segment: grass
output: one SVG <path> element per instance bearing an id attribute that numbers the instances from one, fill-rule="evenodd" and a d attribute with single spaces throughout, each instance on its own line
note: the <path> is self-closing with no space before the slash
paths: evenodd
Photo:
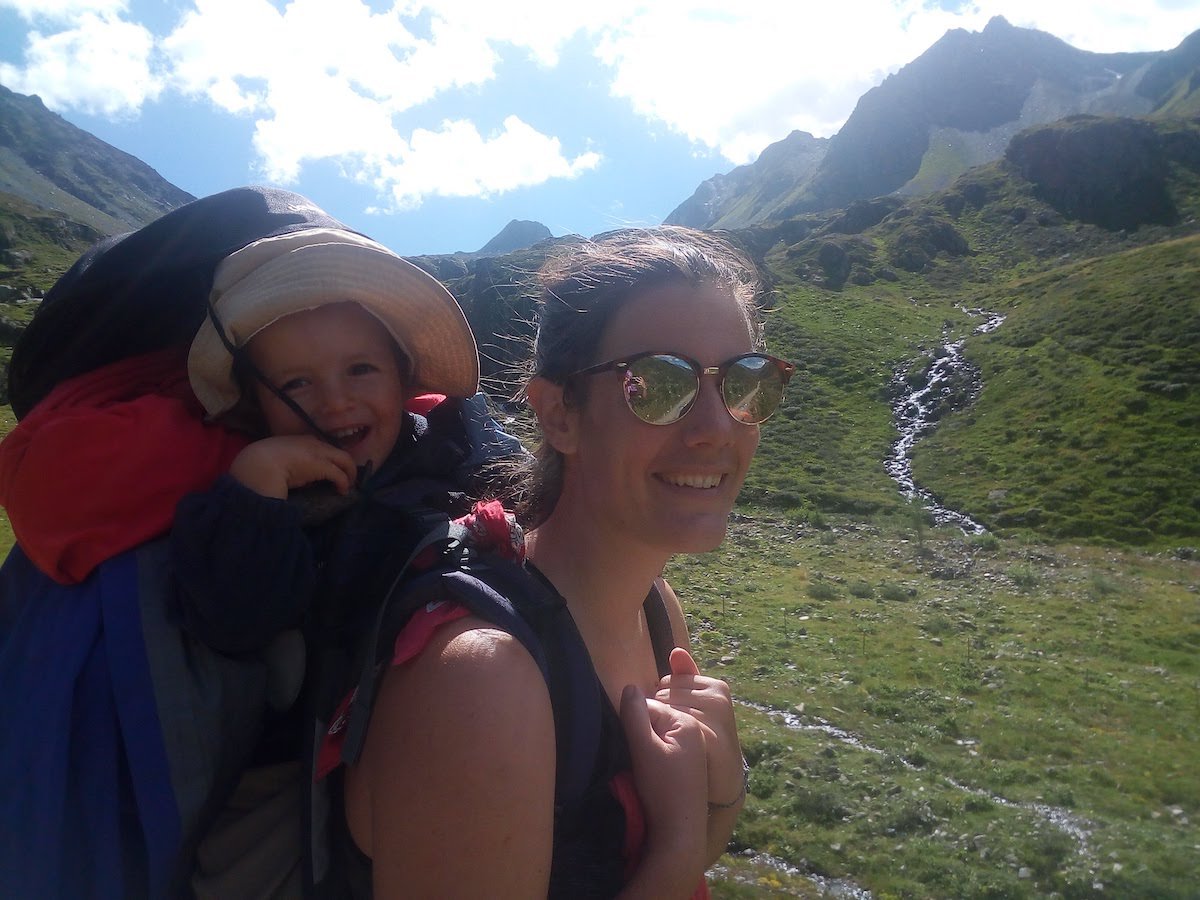
<path id="1" fill-rule="evenodd" d="M 1200 327 L 1200 237 L 1191 237 L 1072 264 L 1004 287 L 983 302 L 1008 313 L 1003 327 L 968 342 L 968 355 L 982 370 L 984 389 L 974 406 L 943 420 L 936 432 L 918 446 L 913 468 L 917 479 L 956 507 L 995 527 L 1036 526 L 1041 534 L 1058 538 L 1105 538 L 1126 543 L 1156 543 L 1159 547 L 1193 540 L 1200 532 Z"/>
<path id="2" fill-rule="evenodd" d="M 808 515 L 851 512 L 868 514 L 895 507 L 900 500 L 881 463 L 895 437 L 889 393 L 894 371 L 913 357 L 914 346 L 938 339 L 944 322 L 949 321 L 966 331 L 971 320 L 948 299 L 912 297 L 909 284 L 887 285 L 833 292 L 811 285 L 784 282 L 779 288 L 776 308 L 767 315 L 769 349 L 798 363 L 800 370 L 790 386 L 782 408 L 764 429 L 757 462 L 747 484 L 746 498 L 782 507 L 804 509 Z"/>
<path id="3" fill-rule="evenodd" d="M 891 409 L 899 386 L 922 378 L 933 353 L 948 340 L 966 337 L 965 358 L 980 374 L 978 396 L 962 389 L 963 399 L 916 448 L 912 465 L 916 482 L 946 504 L 1008 537 L 1024 531 L 1052 539 L 1085 540 L 1160 549 L 1197 544 L 1200 524 L 1200 246 L 1194 222 L 1173 231 L 1146 227 L 1122 238 L 1094 227 L 1068 224 L 992 166 L 963 178 L 955 190 L 992 199 L 960 210 L 955 227 L 970 239 L 971 255 L 939 260 L 929 273 L 897 273 L 894 280 L 830 289 L 808 261 L 818 236 L 791 247 L 781 242 L 764 254 L 776 287 L 768 317 L 768 346 L 801 366 L 783 406 L 764 432 L 758 461 L 748 481 L 745 499 L 787 511 L 812 523 L 829 514 L 871 515 L 898 512 L 901 502 L 881 463 L 895 438 Z M 978 323 L 965 309 L 989 309 L 1006 315 L 1003 325 L 988 334 L 970 335 Z M 894 227 L 890 216 L 855 239 L 883 250 Z M 914 202 L 917 209 L 947 203 L 953 192 Z M 898 220 L 908 224 L 921 216 L 909 213 Z"/>
<path id="4" fill-rule="evenodd" d="M 736 697 L 743 744 L 752 767 L 749 802 L 736 830 L 732 852 L 713 873 L 715 897 L 738 897 L 763 892 L 815 897 L 813 876 L 844 881 L 882 897 L 1192 896 L 1200 801 L 1200 724 L 1200 565 L 1196 561 L 1086 546 L 1032 544 L 994 538 L 983 547 L 954 530 L 930 529 L 919 539 L 907 521 L 838 519 L 825 533 L 761 508 L 740 515 L 721 551 L 675 562 L 667 574 L 686 602 L 701 668 L 728 679 Z"/>

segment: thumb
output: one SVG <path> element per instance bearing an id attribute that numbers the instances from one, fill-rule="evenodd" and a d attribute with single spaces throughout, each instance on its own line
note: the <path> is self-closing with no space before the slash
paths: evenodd
<path id="1" fill-rule="evenodd" d="M 677 647 L 671 650 L 669 658 L 670 669 L 673 676 L 696 676 L 700 674 L 698 667 L 689 652 L 685 648 Z"/>

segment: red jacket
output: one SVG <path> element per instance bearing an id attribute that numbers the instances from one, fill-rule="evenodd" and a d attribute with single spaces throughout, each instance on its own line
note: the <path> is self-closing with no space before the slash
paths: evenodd
<path id="1" fill-rule="evenodd" d="M 82 582 L 100 562 L 169 531 L 177 501 L 186 493 L 208 488 L 249 441 L 247 437 L 204 422 L 204 412 L 192 394 L 186 373 L 185 348 L 175 348 L 123 360 L 63 382 L 32 410 L 0 444 L 0 505 L 6 509 L 17 541 L 38 568 L 61 585 Z"/>

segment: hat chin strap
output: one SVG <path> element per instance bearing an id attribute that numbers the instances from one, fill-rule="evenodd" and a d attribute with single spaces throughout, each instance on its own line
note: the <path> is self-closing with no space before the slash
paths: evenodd
<path id="1" fill-rule="evenodd" d="M 206 304 L 209 317 L 220 340 L 233 359 L 246 367 L 258 382 L 268 389 L 271 393 L 289 408 L 320 439 L 333 446 L 338 446 L 338 442 L 331 434 L 320 428 L 306 411 L 292 398 L 271 382 L 251 360 L 242 347 L 235 346 L 228 336 L 210 299 Z M 362 472 L 360 466 L 360 481 L 368 474 Z"/>

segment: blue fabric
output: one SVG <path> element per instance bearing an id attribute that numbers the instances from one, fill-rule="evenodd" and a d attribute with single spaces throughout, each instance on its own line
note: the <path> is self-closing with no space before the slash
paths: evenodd
<path id="1" fill-rule="evenodd" d="M 28 898 L 110 898 L 166 896 L 180 842 L 180 827 L 142 634 L 135 551 L 108 560 L 82 585 L 60 586 L 39 572 L 18 547 L 13 549 L 0 571 L 0 793 L 0 896 Z"/>

